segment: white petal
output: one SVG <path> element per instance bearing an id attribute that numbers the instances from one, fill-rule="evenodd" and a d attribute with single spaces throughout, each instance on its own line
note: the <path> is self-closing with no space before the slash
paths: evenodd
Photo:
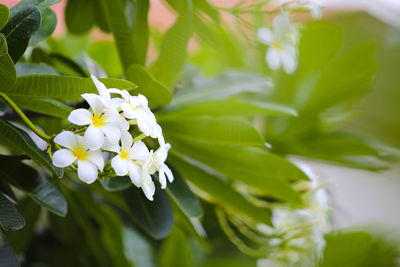
<path id="1" fill-rule="evenodd" d="M 87 160 L 88 160 L 96 165 L 98 169 L 102 172 L 104 167 L 104 159 L 101 151 L 99 150 L 89 150 Z"/>
<path id="2" fill-rule="evenodd" d="M 321 19 L 323 15 L 322 10 L 322 9 L 319 5 L 311 3 L 309 7 L 311 15 L 314 19 Z"/>
<path id="3" fill-rule="evenodd" d="M 132 182 L 135 186 L 140 187 L 142 184 L 142 180 L 140 174 L 141 176 L 141 170 L 139 166 L 135 163 L 132 161 L 128 161 L 128 170 L 130 178 Z"/>
<path id="4" fill-rule="evenodd" d="M 99 94 L 104 100 L 109 101 L 110 101 L 111 97 L 110 94 L 107 89 L 105 85 L 101 82 L 92 74 L 91 73 L 91 78 L 93 81 L 99 93 Z"/>
<path id="5" fill-rule="evenodd" d="M 293 26 L 292 25 L 291 23 L 288 15 L 281 14 L 281 15 L 276 16 L 273 20 L 273 32 L 276 34 L 285 34 L 289 31 L 291 31 Z"/>
<path id="6" fill-rule="evenodd" d="M 54 138 L 54 142 L 64 147 L 71 149 L 71 150 L 78 145 L 78 141 L 76 135 L 70 131 L 63 131 Z"/>
<path id="7" fill-rule="evenodd" d="M 114 157 L 111 162 L 111 166 L 112 166 L 115 172 L 118 176 L 124 176 L 128 174 L 128 171 L 127 160 L 122 159 L 119 155 L 118 155 Z"/>
<path id="8" fill-rule="evenodd" d="M 285 49 L 282 51 L 281 56 L 282 64 L 286 73 L 290 74 L 294 72 L 296 70 L 297 66 L 297 59 L 295 49 L 294 47 L 290 47 L 292 48 Z"/>
<path id="9" fill-rule="evenodd" d="M 155 192 L 155 186 L 153 181 L 152 180 L 150 175 L 148 174 L 141 174 L 145 176 L 142 177 L 142 183 L 141 187 L 146 197 L 151 201 L 153 200 L 153 196 Z"/>
<path id="10" fill-rule="evenodd" d="M 279 53 L 273 48 L 269 48 L 266 55 L 266 60 L 268 64 L 268 65 L 272 70 L 276 70 L 279 69 L 280 65 L 281 65 Z"/>
<path id="11" fill-rule="evenodd" d="M 86 125 L 91 123 L 92 121 L 91 119 L 93 115 L 90 111 L 86 109 L 81 108 L 72 111 L 69 116 L 68 119 L 71 123 L 78 125 Z"/>
<path id="12" fill-rule="evenodd" d="M 117 153 L 119 153 L 121 148 L 120 147 L 118 143 L 112 143 L 107 139 L 109 138 L 105 138 L 104 141 L 104 145 L 103 143 L 102 149 L 103 149 L 107 151 L 111 151 Z"/>
<path id="13" fill-rule="evenodd" d="M 259 29 L 258 28 L 257 35 L 258 33 L 258 38 L 263 44 L 270 45 L 273 43 L 273 34 L 271 30 L 267 28 L 263 27 Z"/>
<path id="14" fill-rule="evenodd" d="M 129 103 L 122 103 L 121 106 L 121 110 L 122 110 L 125 117 L 129 119 L 133 119 L 137 118 L 137 111 L 134 111 L 130 105 Z"/>
<path id="15" fill-rule="evenodd" d="M 67 149 L 63 149 L 56 151 L 53 155 L 53 165 L 57 167 L 63 168 L 71 165 L 76 159 L 76 157 L 74 157 L 72 151 Z"/>
<path id="16" fill-rule="evenodd" d="M 81 95 L 88 103 L 92 109 L 94 113 L 98 115 L 102 113 L 106 110 L 107 105 L 104 101 L 99 95 L 86 93 Z"/>
<path id="17" fill-rule="evenodd" d="M 127 151 L 129 151 L 132 146 L 133 140 L 132 135 L 127 131 L 123 131 L 121 134 L 121 148 Z"/>
<path id="18" fill-rule="evenodd" d="M 78 175 L 79 179 L 86 183 L 90 184 L 94 182 L 96 179 L 98 175 L 97 169 L 96 165 L 92 163 L 89 161 L 84 161 L 78 160 Z"/>
<path id="19" fill-rule="evenodd" d="M 121 137 L 121 132 L 120 128 L 119 128 L 115 126 L 108 125 L 101 127 L 101 129 L 107 138 L 110 142 L 111 143 L 118 143 Z"/>
<path id="20" fill-rule="evenodd" d="M 130 150 L 129 157 L 130 159 L 139 160 L 145 160 L 147 156 L 148 158 L 149 152 L 149 151 L 146 145 L 141 141 L 136 141 Z"/>
<path id="21" fill-rule="evenodd" d="M 102 130 L 93 126 L 94 125 L 90 125 L 86 131 L 84 135 L 84 139 L 85 143 L 89 149 L 94 150 L 96 150 L 103 146 L 104 140 L 104 134 Z"/>
<path id="22" fill-rule="evenodd" d="M 148 106 L 148 102 L 147 98 L 143 95 L 142 94 L 138 94 L 138 96 L 136 98 L 140 104 L 141 106 L 146 107 Z"/>
<path id="23" fill-rule="evenodd" d="M 163 171 L 160 171 L 158 177 L 159 177 L 159 181 L 161 185 L 161 188 L 164 189 L 166 188 L 167 184 L 165 174 Z"/>

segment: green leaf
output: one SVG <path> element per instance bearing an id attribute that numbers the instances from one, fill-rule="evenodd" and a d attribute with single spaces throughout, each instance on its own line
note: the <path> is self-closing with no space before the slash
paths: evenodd
<path id="1" fill-rule="evenodd" d="M 30 38 L 36 33 L 39 28 L 41 21 L 41 15 L 38 9 L 34 6 L 29 6 L 12 15 L 7 23 L 1 31 L 7 39 L 9 55 L 10 55 L 14 63 L 23 55 L 28 45 Z"/>
<path id="2" fill-rule="evenodd" d="M 358 267 L 361 262 L 362 262 L 363 258 L 367 256 L 367 253 L 371 245 L 372 238 L 371 235 L 365 232 L 356 232 L 342 233 L 332 233 L 325 236 L 327 244 L 324 253 L 321 264 L 318 266 L 325 267 L 335 267 L 339 266 L 346 267 Z"/>
<path id="3" fill-rule="evenodd" d="M 102 180 L 101 181 L 101 185 L 104 186 L 102 187 L 108 191 L 119 191 L 124 190 L 132 186 L 132 182 L 129 176 L 122 176 L 124 177 L 105 178 Z"/>
<path id="4" fill-rule="evenodd" d="M 182 266 L 189 267 L 193 266 L 193 262 L 189 245 L 189 241 L 184 232 L 177 227 L 174 227 L 170 234 L 163 244 L 160 251 L 160 267 L 169 267 Z"/>
<path id="5" fill-rule="evenodd" d="M 55 175 L 61 178 L 63 175 L 63 169 L 57 168 L 53 166 L 49 156 L 39 149 L 29 136 L 23 131 L 15 127 L 9 123 L 5 121 L 0 119 L 0 136 L 3 144 L 7 145 L 12 148 L 30 157 L 34 161 L 38 164 L 48 169 Z"/>
<path id="6" fill-rule="evenodd" d="M 34 202 L 28 198 L 23 198 L 18 204 L 19 211 L 20 211 L 26 222 L 24 228 L 17 231 L 7 232 L 7 238 L 9 242 L 17 254 L 19 254 L 23 252 L 32 240 L 36 224 L 40 214 L 41 208 Z"/>
<path id="7" fill-rule="evenodd" d="M 148 98 L 150 107 L 154 107 L 168 104 L 172 99 L 172 94 L 165 85 L 156 80 L 145 68 L 139 65 L 135 64 L 130 66 L 126 72 L 126 78 L 131 81 L 138 85 L 138 92 L 144 95 Z"/>
<path id="8" fill-rule="evenodd" d="M 133 34 L 133 39 L 135 46 L 135 51 L 137 58 L 138 64 L 145 65 L 147 50 L 149 39 L 148 13 L 149 12 L 150 2 L 149 0 L 137 0 L 135 10 L 136 10 Z"/>
<path id="9" fill-rule="evenodd" d="M 57 17 L 54 11 L 49 8 L 44 8 L 40 10 L 41 14 L 41 22 L 40 26 L 38 30 L 32 37 L 29 43 L 30 46 L 33 46 L 46 39 L 51 36 L 55 29 L 57 25 Z"/>
<path id="10" fill-rule="evenodd" d="M 171 89 L 178 80 L 184 67 L 186 61 L 187 47 L 188 43 L 193 31 L 192 26 L 192 5 L 191 0 L 181 1 L 181 4 L 185 6 L 179 16 L 174 25 L 166 32 L 161 45 L 159 57 L 152 67 L 152 71 L 154 74 L 155 78 L 163 83 Z"/>
<path id="11" fill-rule="evenodd" d="M 105 18 L 113 34 L 114 38 L 122 65 L 126 73 L 129 66 L 137 62 L 137 57 L 135 53 L 135 49 L 132 32 L 128 24 L 126 16 L 124 11 L 124 7 L 121 1 L 107 0 L 100 0 L 101 6 L 105 14 Z"/>
<path id="12" fill-rule="evenodd" d="M 94 11 L 93 12 L 94 7 L 97 3 L 93 0 L 68 0 L 65 10 L 65 22 L 69 32 L 76 34 L 81 34 L 86 32 L 90 30 L 93 26 L 95 22 Z"/>
<path id="13" fill-rule="evenodd" d="M 199 200 L 189 187 L 177 172 L 174 172 L 174 181 L 167 186 L 166 190 L 169 195 L 176 203 L 186 216 L 191 217 L 200 217 L 204 214 Z"/>
<path id="14" fill-rule="evenodd" d="M 3 230 L 10 231 L 17 230 L 23 227 L 25 224 L 24 218 L 22 216 L 10 201 L 4 195 L 0 193 L 0 225 L 5 229 Z"/>
<path id="15" fill-rule="evenodd" d="M 41 74 L 48 74 L 55 75 L 59 74 L 56 70 L 49 66 L 45 64 L 41 64 L 25 63 L 18 62 L 15 66 L 16 70 L 18 76 L 28 75 Z"/>
<path id="16" fill-rule="evenodd" d="M 262 137 L 252 124 L 244 120 L 235 118 L 222 118 L 200 117 L 193 118 L 172 118 L 158 121 L 163 129 L 164 134 L 167 140 L 173 140 L 176 138 L 182 139 L 186 141 L 193 141 L 210 144 L 214 143 L 219 144 L 238 144 L 243 145 L 265 147 L 265 143 Z"/>
<path id="17" fill-rule="evenodd" d="M 3 88 L 12 88 L 14 85 L 16 81 L 16 72 L 13 61 L 8 53 L 7 44 L 7 42 L 3 34 L 0 34 L 0 87 Z"/>
<path id="18" fill-rule="evenodd" d="M 11 247 L 8 243 L 5 237 L 0 233 L 0 266 L 15 267 L 19 267 L 20 265 L 15 254 L 15 253 Z"/>
<path id="19" fill-rule="evenodd" d="M 3 179 L 19 189 L 26 192 L 28 196 L 38 203 L 40 205 L 59 216 L 65 216 L 67 212 L 67 204 L 65 199 L 59 190 L 49 182 L 34 169 L 16 160 L 3 160 L 0 162 L 1 170 L 0 168 L 1 179 Z"/>
<path id="20" fill-rule="evenodd" d="M 133 219 L 136 224 L 152 237 L 156 239 L 161 239 L 167 236 L 171 230 L 173 225 L 173 210 L 169 199 L 165 191 L 156 186 L 156 190 L 153 201 L 149 201 L 145 196 L 141 189 L 133 186 L 123 192 L 123 196 L 126 204 L 129 209 Z"/>
<path id="21" fill-rule="evenodd" d="M 0 193 L 2 193 L 10 200 L 15 204 L 17 203 L 17 199 L 12 189 L 9 184 L 0 180 Z"/>
<path id="22" fill-rule="evenodd" d="M 219 15 L 219 11 L 210 4 L 208 0 L 195 0 L 197 1 L 193 1 L 194 7 L 195 10 L 198 11 L 200 10 L 206 14 L 216 22 L 219 23 L 220 20 Z"/>
<path id="23" fill-rule="evenodd" d="M 190 103 L 203 102 L 207 100 L 212 100 L 228 98 L 245 92 L 248 93 L 264 93 L 273 87 L 270 80 L 265 77 L 253 73 L 237 72 L 230 72 L 226 72 L 216 78 L 202 79 L 196 76 L 192 79 L 196 82 L 191 81 L 184 85 L 183 89 L 178 92 L 171 103 L 171 106 L 187 105 Z"/>
<path id="24" fill-rule="evenodd" d="M 84 78 L 53 75 L 25 75 L 17 78 L 17 82 L 13 88 L 6 90 L 0 87 L 0 91 L 4 90 L 6 94 L 12 97 L 14 96 L 40 98 L 57 98 L 55 99 L 78 97 L 84 93 L 98 93 L 93 81 L 89 78 Z M 98 79 L 104 83 L 107 88 L 117 88 L 123 90 L 131 90 L 136 88 L 136 85 L 128 81 L 118 79 L 104 78 L 106 79 Z"/>
<path id="25" fill-rule="evenodd" d="M 9 18 L 9 11 L 8 7 L 3 4 L 0 4 L 0 30 L 5 26 Z"/>
<path id="26" fill-rule="evenodd" d="M 293 109 L 287 106 L 278 104 L 251 100 L 242 100 L 235 98 L 228 98 L 230 99 L 214 100 L 191 104 L 183 107 L 174 109 L 163 116 L 170 117 L 181 117 L 204 116 L 244 116 L 267 115 L 283 115 L 296 116 L 297 112 Z"/>
<path id="27" fill-rule="evenodd" d="M 276 155 L 269 152 L 265 149 L 261 148 L 232 145 L 213 144 L 193 141 L 189 141 L 176 137 L 169 140 L 172 146 L 173 151 L 186 155 L 205 164 L 220 173 L 231 179 L 242 182 L 254 188 L 267 195 L 298 204 L 302 202 L 299 193 L 294 190 L 288 181 L 303 180 L 308 180 L 307 176 L 291 163 Z"/>
<path id="28" fill-rule="evenodd" d="M 129 261 L 135 265 L 133 266 L 148 267 L 156 267 L 154 260 L 155 258 L 153 254 L 153 249 L 151 245 L 142 235 L 132 229 L 123 226 L 123 232 L 122 236 L 123 236 L 124 249 L 125 255 Z"/>
<path id="29" fill-rule="evenodd" d="M 12 100 L 20 107 L 28 110 L 47 115 L 64 119 L 68 117 L 73 108 L 70 107 L 61 102 L 54 99 L 40 99 L 20 97 L 12 97 Z"/>
<path id="30" fill-rule="evenodd" d="M 98 63 L 106 72 L 109 77 L 122 77 L 123 71 L 120 60 L 118 56 L 118 52 L 116 48 L 114 43 L 110 41 L 106 41 L 102 40 L 104 41 L 99 41 L 92 44 L 89 48 L 88 52 L 90 57 Z"/>
<path id="31" fill-rule="evenodd" d="M 60 2 L 62 0 L 21 0 L 14 6 L 10 10 L 12 14 L 14 14 L 25 8 L 29 6 L 35 6 L 40 10 L 41 10 L 56 4 Z"/>
<path id="32" fill-rule="evenodd" d="M 198 189 L 207 194 L 207 200 L 215 203 L 223 207 L 248 218 L 256 222 L 261 222 L 270 224 L 270 216 L 268 212 L 265 208 L 256 207 L 251 203 L 242 195 L 236 191 L 226 182 L 221 179 L 202 170 L 188 163 L 174 154 L 170 154 L 169 159 L 174 167 L 183 178 L 191 183 Z M 168 186 L 169 188 L 173 183 Z"/>

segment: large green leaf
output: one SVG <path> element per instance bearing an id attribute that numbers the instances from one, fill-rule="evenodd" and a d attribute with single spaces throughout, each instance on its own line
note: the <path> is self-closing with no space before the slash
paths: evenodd
<path id="1" fill-rule="evenodd" d="M 57 17 L 55 12 L 49 8 L 44 8 L 40 10 L 41 14 L 41 22 L 40 26 L 38 30 L 32 37 L 29 43 L 31 46 L 35 45 L 41 41 L 46 39 L 51 36 L 55 29 L 57 25 Z"/>
<path id="2" fill-rule="evenodd" d="M 4 195 L 0 193 L 0 224 L 6 231 L 17 230 L 23 227 L 25 224 L 24 218 L 22 216 L 17 210 L 11 202 L 11 201 L 7 199 Z"/>
<path id="3" fill-rule="evenodd" d="M 6 196 L 7 196 L 9 200 L 10 200 L 14 203 L 17 203 L 17 199 L 12 189 L 9 184 L 0 180 L 0 193 L 2 193 Z"/>
<path id="4" fill-rule="evenodd" d="M 147 267 L 155 267 L 155 259 L 153 251 L 153 247 L 151 245 L 141 234 L 130 228 L 124 227 L 123 230 L 123 239 L 125 256 L 126 256 L 128 260 L 134 264 L 134 266 Z"/>
<path id="5" fill-rule="evenodd" d="M 204 214 L 199 200 L 196 196 L 181 177 L 179 173 L 174 172 L 174 180 L 166 189 L 171 198 L 172 198 L 184 213 L 187 217 L 200 217 Z"/>
<path id="6" fill-rule="evenodd" d="M 138 64 L 145 65 L 147 50 L 149 39 L 148 14 L 150 5 L 150 0 L 137 0 L 135 10 L 136 10 L 133 34 L 133 39 L 135 46 L 135 51 L 137 58 Z"/>
<path id="7" fill-rule="evenodd" d="M 5 26 L 9 18 L 9 11 L 8 7 L 2 4 L 0 4 L 0 30 Z"/>
<path id="8" fill-rule="evenodd" d="M 172 99 L 172 94 L 165 85 L 156 80 L 145 68 L 139 65 L 135 64 L 130 66 L 126 72 L 126 78 L 131 81 L 138 85 L 138 92 L 144 95 L 148 98 L 150 107 L 154 107 L 168 104 Z"/>
<path id="9" fill-rule="evenodd" d="M 62 118 L 67 118 L 73 109 L 61 102 L 54 99 L 47 99 L 43 98 L 39 99 L 32 98 L 18 97 L 12 97 L 12 99 L 19 107 L 39 113 L 55 117 Z"/>
<path id="10" fill-rule="evenodd" d="M 99 0 L 101 6 L 105 14 L 105 19 L 113 34 L 114 38 L 124 70 L 127 71 L 128 67 L 133 64 L 137 63 L 137 57 L 135 51 L 135 49 L 132 32 L 128 24 L 124 9 L 123 3 L 121 1 L 109 0 Z"/>
<path id="11" fill-rule="evenodd" d="M 94 43 L 90 46 L 88 52 L 90 57 L 98 63 L 102 67 L 109 77 L 122 77 L 123 71 L 116 47 L 114 42 L 102 40 Z"/>
<path id="12" fill-rule="evenodd" d="M 169 267 L 182 266 L 189 267 L 193 266 L 193 260 L 192 258 L 188 239 L 183 231 L 177 227 L 174 227 L 167 239 L 164 241 L 160 251 L 160 267 Z"/>
<path id="13" fill-rule="evenodd" d="M 149 201 L 145 196 L 141 189 L 133 186 L 123 192 L 123 196 L 135 223 L 151 236 L 156 239 L 161 239 L 168 235 L 173 225 L 173 210 L 169 199 L 165 191 L 156 186 L 156 190 L 153 201 Z"/>
<path id="14" fill-rule="evenodd" d="M 249 218 L 256 222 L 270 223 L 270 215 L 268 211 L 263 208 L 257 207 L 251 203 L 242 195 L 236 191 L 226 182 L 221 179 L 202 170 L 186 162 L 178 157 L 173 153 L 168 157 L 174 167 L 184 179 L 188 181 L 201 191 L 207 193 L 207 200 L 215 203 L 225 208 L 241 215 Z"/>
<path id="15" fill-rule="evenodd" d="M 10 245 L 8 243 L 5 237 L 0 233 L 0 266 L 13 267 L 19 267 L 20 265 L 14 252 Z"/>
<path id="16" fill-rule="evenodd" d="M 23 131 L 15 127 L 9 123 L 5 121 L 0 119 L 0 135 L 2 143 L 30 157 L 34 161 L 38 164 L 48 169 L 55 175 L 61 178 L 63 175 L 63 169 L 58 168 L 53 166 L 49 156 L 39 149 L 30 137 Z"/>
<path id="17" fill-rule="evenodd" d="M 65 10 L 65 22 L 69 32 L 76 34 L 81 34 L 86 32 L 91 29 L 95 22 L 94 11 L 93 11 L 96 1 L 92 0 L 68 0 Z"/>
<path id="18" fill-rule="evenodd" d="M 170 88 L 172 88 L 178 80 L 180 76 L 186 61 L 186 52 L 188 43 L 193 31 L 192 26 L 192 19 L 193 13 L 191 0 L 184 1 L 180 1 L 183 7 L 181 13 L 173 26 L 165 33 L 160 49 L 159 57 L 152 67 L 152 71 L 156 79 L 160 81 Z"/>
<path id="19" fill-rule="evenodd" d="M 230 99 L 213 100 L 196 103 L 174 109 L 163 116 L 174 117 L 211 116 L 244 116 L 267 115 L 283 115 L 296 116 L 297 114 L 293 108 L 283 105 L 272 103 L 249 100 L 242 100 L 235 98 L 228 98 Z"/>
<path id="20" fill-rule="evenodd" d="M 10 89 L 6 89 L 0 88 L 0 91 L 4 91 L 8 96 L 19 96 L 39 98 L 65 98 L 80 97 L 81 94 L 86 93 L 98 93 L 93 81 L 89 78 L 85 78 L 51 75 L 27 75 L 16 78 L 18 79 L 14 87 Z M 117 79 L 106 78 L 104 79 L 99 79 L 109 88 L 116 88 L 128 90 L 136 88 L 136 85 L 128 81 Z"/>
<path id="21" fill-rule="evenodd" d="M 0 87 L 3 88 L 12 88 L 14 85 L 16 81 L 16 71 L 12 60 L 9 54 L 8 53 L 7 42 L 3 34 L 0 34 Z"/>
<path id="22" fill-rule="evenodd" d="M 307 176 L 291 163 L 276 155 L 269 152 L 265 149 L 261 148 L 232 145 L 214 144 L 192 141 L 187 140 L 176 137 L 168 141 L 172 144 L 173 151 L 186 155 L 205 164 L 220 173 L 233 180 L 239 181 L 257 189 L 264 194 L 294 203 L 302 203 L 299 193 L 294 190 L 288 181 L 297 180 L 308 180 Z"/>
<path id="23" fill-rule="evenodd" d="M 30 197 L 40 205 L 46 208 L 50 211 L 60 216 L 65 216 L 67 212 L 67 204 L 65 199 L 59 190 L 45 179 L 45 178 L 32 168 L 18 161 L 12 160 L 2 160 L 0 163 L 0 172 L 1 176 L 0 179 L 3 179 L 19 189 L 26 192 Z"/>
<path id="24" fill-rule="evenodd" d="M 124 190 L 132 186 L 132 182 L 129 176 L 122 176 L 124 177 L 105 178 L 102 180 L 101 181 L 101 185 L 104 186 L 102 187 L 108 191 L 119 191 Z"/>
<path id="25" fill-rule="evenodd" d="M 57 71 L 48 65 L 44 64 L 24 63 L 19 62 L 15 65 L 16 71 L 18 76 L 28 75 L 41 74 L 48 74 L 55 75 L 59 74 Z"/>
<path id="26" fill-rule="evenodd" d="M 188 141 L 195 141 L 204 143 L 229 144 L 236 144 L 254 146 L 265 147 L 265 142 L 259 133 L 252 124 L 242 119 L 230 118 L 217 118 L 207 117 L 185 118 L 179 118 L 175 119 L 171 117 L 170 119 L 160 120 L 159 122 L 163 129 L 164 134 L 167 140 L 173 140 L 176 138 L 182 139 Z"/>
<path id="27" fill-rule="evenodd" d="M 7 39 L 9 53 L 14 62 L 17 62 L 19 58 L 23 55 L 28 45 L 30 37 L 38 31 L 41 21 L 41 15 L 38 9 L 34 6 L 29 6 L 22 9 L 18 12 L 12 15 L 7 23 L 1 31 Z"/>

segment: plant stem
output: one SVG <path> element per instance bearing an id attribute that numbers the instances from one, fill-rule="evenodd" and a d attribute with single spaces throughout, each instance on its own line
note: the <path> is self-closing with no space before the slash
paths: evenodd
<path id="1" fill-rule="evenodd" d="M 143 132 L 142 134 L 141 134 L 133 139 L 133 142 L 136 142 L 141 140 L 147 137 Z"/>
<path id="2" fill-rule="evenodd" d="M 26 116 L 22 111 L 15 103 L 14 101 L 5 94 L 1 92 L 0 91 L 0 96 L 9 104 L 20 117 L 32 130 L 34 132 L 40 137 L 45 140 L 48 141 L 49 141 L 51 137 L 47 135 L 37 128 Z"/>

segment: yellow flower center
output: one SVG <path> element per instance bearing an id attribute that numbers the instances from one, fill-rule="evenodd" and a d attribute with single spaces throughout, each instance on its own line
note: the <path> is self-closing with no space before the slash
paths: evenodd
<path id="1" fill-rule="evenodd" d="M 88 155 L 88 152 L 84 150 L 85 149 L 81 146 L 79 146 L 73 149 L 73 155 L 79 160 L 84 161 Z"/>
<path id="2" fill-rule="evenodd" d="M 120 155 L 121 159 L 127 159 L 128 157 L 128 152 L 127 152 L 123 150 L 121 150 Z"/>
<path id="3" fill-rule="evenodd" d="M 98 114 L 94 114 L 94 115 L 91 119 L 93 123 L 94 127 L 100 127 L 104 125 L 104 118 L 101 114 L 100 117 Z"/>
<path id="4" fill-rule="evenodd" d="M 275 49 L 280 50 L 282 48 L 282 44 L 279 42 L 274 42 L 273 46 Z"/>

